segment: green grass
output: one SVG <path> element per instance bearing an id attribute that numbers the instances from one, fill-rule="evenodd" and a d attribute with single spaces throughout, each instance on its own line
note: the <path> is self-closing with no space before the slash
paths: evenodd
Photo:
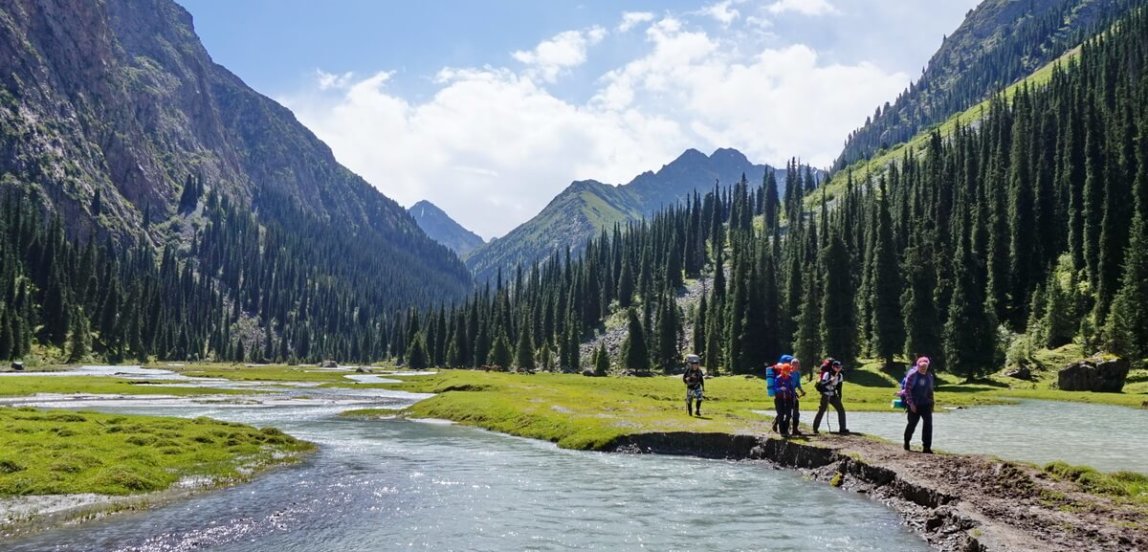
<path id="1" fill-rule="evenodd" d="M 293 461 L 314 446 L 271 428 L 261 429 L 206 418 L 188 419 L 120 415 L 25 408 L 0 408 L 0 439 L 5 445 L 0 451 L 0 496 L 85 493 L 120 495 L 163 490 L 188 477 L 203 478 L 217 485 L 246 480 L 254 473 L 271 465 Z"/>
<path id="2" fill-rule="evenodd" d="M 774 403 L 766 396 L 763 378 L 752 376 L 725 376 L 706 380 L 705 418 L 689 418 L 684 411 L 684 391 L 678 376 L 588 378 L 580 375 L 544 374 L 527 375 L 472 371 L 446 370 L 432 376 L 400 377 L 402 384 L 379 384 L 409 391 L 436 393 L 433 398 L 417 403 L 404 412 L 409 417 L 440 418 L 511 434 L 554 442 L 563 447 L 579 449 L 602 449 L 623 435 L 679 431 L 766 434 Z M 937 405 L 948 408 L 1013 403 L 1020 399 L 1035 399 L 1086 402 L 1135 407 L 1148 399 L 1145 393 L 1092 393 L 1059 391 L 1042 385 L 997 376 L 969 383 L 946 373 L 938 373 Z M 874 361 L 848 371 L 843 403 L 847 411 L 888 411 L 902 374 L 900 367 L 887 374 Z M 803 401 L 803 408 L 809 411 L 817 399 L 810 383 L 805 383 L 809 394 Z M 391 415 L 393 411 L 354 411 L 350 415 Z"/>
<path id="3" fill-rule="evenodd" d="M 188 396 L 227 393 L 238 393 L 242 391 L 165 386 L 161 383 L 149 380 L 143 380 L 102 376 L 30 376 L 6 377 L 0 380 L 0 396 L 26 396 L 41 393 L 66 394 L 76 393 L 95 394 L 172 395 L 179 396 Z"/>
<path id="4" fill-rule="evenodd" d="M 1076 466 L 1058 461 L 1044 465 L 1044 471 L 1059 480 L 1073 482 L 1083 491 L 1091 493 L 1104 495 L 1143 505 L 1148 505 L 1148 475 L 1124 471 L 1112 473 L 1101 473 L 1088 466 Z"/>
<path id="5" fill-rule="evenodd" d="M 194 364 L 182 367 L 156 366 L 154 368 L 169 369 L 193 377 L 221 378 L 233 381 L 292 382 L 313 382 L 330 384 L 336 386 L 355 386 L 357 382 L 343 377 L 351 373 L 347 371 L 337 371 L 321 369 L 313 365 L 303 366 L 275 365 Z"/>

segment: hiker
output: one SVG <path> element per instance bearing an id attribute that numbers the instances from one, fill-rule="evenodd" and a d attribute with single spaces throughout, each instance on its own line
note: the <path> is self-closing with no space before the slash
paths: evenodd
<path id="1" fill-rule="evenodd" d="M 803 435 L 799 428 L 800 414 L 800 403 L 799 398 L 803 398 L 806 394 L 802 387 L 801 379 L 803 375 L 799 358 L 792 357 L 791 363 L 793 377 L 793 381 L 795 393 L 793 399 L 792 409 L 790 417 L 792 426 L 791 434 L 797 436 Z"/>
<path id="2" fill-rule="evenodd" d="M 904 435 L 904 447 L 906 451 L 911 450 L 910 443 L 919 420 L 924 420 L 922 432 L 923 453 L 932 454 L 932 416 L 934 404 L 934 398 L 935 378 L 929 370 L 930 362 L 929 358 L 923 356 L 917 359 L 914 370 L 906 376 L 904 387 L 904 400 L 908 409 L 908 421 Z"/>
<path id="3" fill-rule="evenodd" d="M 837 412 L 839 430 L 837 432 L 841 434 L 848 434 L 845 411 L 842 404 L 843 364 L 838 360 L 828 357 L 823 364 L 815 389 L 819 392 L 821 396 L 818 410 L 813 422 L 813 433 L 818 435 L 820 423 L 830 404 Z"/>
<path id="4" fill-rule="evenodd" d="M 788 438 L 790 434 L 791 421 L 797 394 L 797 388 L 801 375 L 799 369 L 795 369 L 793 364 L 794 358 L 789 355 L 783 355 L 773 369 L 773 395 L 776 413 L 773 430 L 780 432 L 783 438 Z"/>
<path id="5" fill-rule="evenodd" d="M 687 366 L 683 375 L 683 381 L 686 386 L 686 395 L 687 411 L 689 415 L 701 417 L 701 408 L 704 392 L 704 373 L 700 366 L 700 357 L 695 354 L 690 354 L 686 356 L 686 362 Z M 696 408 L 692 405 L 696 400 Z"/>

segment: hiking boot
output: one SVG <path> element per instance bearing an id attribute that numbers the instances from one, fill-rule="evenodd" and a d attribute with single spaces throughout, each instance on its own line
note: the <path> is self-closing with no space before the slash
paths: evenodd
<path id="1" fill-rule="evenodd" d="M 933 452 L 931 449 L 927 448 L 926 448 L 922 450 L 922 453 L 927 454 L 933 454 Z"/>
<path id="2" fill-rule="evenodd" d="M 813 427 L 812 432 L 814 435 L 818 435 L 820 433 L 818 428 L 814 428 Z"/>
<path id="3" fill-rule="evenodd" d="M 837 433 L 841 435 L 848 435 L 851 433 L 850 431 L 846 429 L 843 429 L 836 432 Z"/>
<path id="4" fill-rule="evenodd" d="M 910 445 L 907 441 L 906 443 L 904 443 L 903 447 L 905 451 L 910 451 L 911 449 Z"/>

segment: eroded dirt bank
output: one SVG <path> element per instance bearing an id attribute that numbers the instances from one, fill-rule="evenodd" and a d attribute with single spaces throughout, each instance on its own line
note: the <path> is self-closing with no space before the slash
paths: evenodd
<path id="1" fill-rule="evenodd" d="M 618 452 L 671 454 L 743 460 L 764 460 L 780 467 L 800 469 L 811 478 L 873 497 L 900 512 L 908 524 L 938 550 L 992 552 L 1110 550 L 1115 551 L 1148 550 L 1148 522 L 1141 510 L 1102 496 L 1081 492 L 1075 484 L 1055 480 L 1035 467 L 982 456 L 906 452 L 897 445 L 856 435 L 826 435 L 787 441 L 748 435 L 689 433 L 640 434 L 619 440 L 611 449 Z"/>

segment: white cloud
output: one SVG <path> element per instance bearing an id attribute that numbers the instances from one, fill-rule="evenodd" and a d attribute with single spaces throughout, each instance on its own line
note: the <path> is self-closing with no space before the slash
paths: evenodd
<path id="1" fill-rule="evenodd" d="M 347 72 L 340 75 L 325 72 L 321 70 L 316 70 L 316 81 L 320 90 L 340 89 L 345 88 L 351 83 L 355 76 L 352 72 Z"/>
<path id="2" fill-rule="evenodd" d="M 524 67 L 443 68 L 435 76 L 431 96 L 409 101 L 390 88 L 392 73 L 383 71 L 365 78 L 319 72 L 309 89 L 278 99 L 333 149 L 338 160 L 405 206 L 427 198 L 465 226 L 486 237 L 502 235 L 534 215 L 573 180 L 591 178 L 614 184 L 625 183 L 641 172 L 661 167 L 690 146 L 708 152 L 718 147 L 736 147 L 755 162 L 779 165 L 792 156 L 826 167 L 839 152 L 842 140 L 878 104 L 894 97 L 910 80 L 906 74 L 863 62 L 849 64 L 826 61 L 814 48 L 799 43 L 770 44 L 758 35 L 735 32 L 734 28 L 712 33 L 684 18 L 665 16 L 657 21 L 633 14 L 630 24 L 651 23 L 645 31 L 646 51 L 624 63 L 602 70 L 583 99 L 564 98 L 552 84 L 562 72 L 587 63 L 589 46 L 607 38 L 606 30 L 597 27 L 558 34 L 529 50 L 512 54 Z"/>
<path id="3" fill-rule="evenodd" d="M 623 33 L 628 31 L 639 24 L 652 21 L 655 17 L 653 13 L 647 12 L 625 12 L 622 16 L 622 21 L 617 28 L 618 32 Z"/>
<path id="4" fill-rule="evenodd" d="M 529 67 L 532 74 L 548 82 L 554 82 L 562 71 L 585 63 L 588 47 L 598 43 L 606 36 L 607 31 L 601 27 L 596 26 L 584 31 L 568 31 L 560 33 L 552 38 L 542 42 L 532 51 L 517 51 L 512 54 L 513 58 Z"/>
<path id="5" fill-rule="evenodd" d="M 771 13 L 778 14 L 788 12 L 794 12 L 812 16 L 831 14 L 838 13 L 838 10 L 826 0 L 778 0 L 772 4 L 767 8 Z"/>
<path id="6" fill-rule="evenodd" d="M 724 0 L 703 8 L 702 12 L 716 20 L 724 25 L 729 25 L 740 16 L 739 11 L 731 6 L 735 0 Z"/>

